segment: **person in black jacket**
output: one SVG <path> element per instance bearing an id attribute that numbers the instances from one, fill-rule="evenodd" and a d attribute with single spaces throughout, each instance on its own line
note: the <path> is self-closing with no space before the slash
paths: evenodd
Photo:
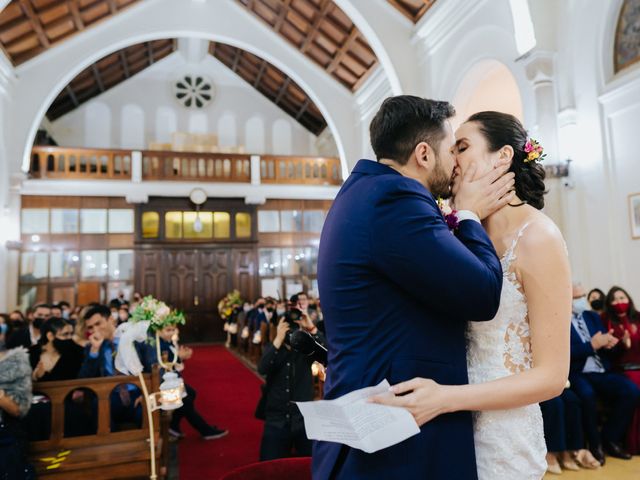
<path id="1" fill-rule="evenodd" d="M 284 318 L 280 318 L 277 327 L 277 332 L 273 342 L 266 347 L 258 366 L 259 373 L 266 376 L 266 388 L 265 423 L 260 452 L 260 461 L 292 457 L 292 449 L 299 456 L 310 456 L 312 443 L 306 436 L 303 418 L 297 406 L 292 402 L 313 400 L 313 379 L 311 370 L 312 358 L 292 350 L 285 340 L 292 324 Z M 310 333 L 318 343 L 325 345 L 324 337 L 313 324 L 308 315 L 302 313 L 300 320 L 293 322 Z"/>

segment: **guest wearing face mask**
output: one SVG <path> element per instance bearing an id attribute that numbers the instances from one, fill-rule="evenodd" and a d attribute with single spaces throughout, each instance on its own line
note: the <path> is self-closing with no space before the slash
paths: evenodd
<path id="1" fill-rule="evenodd" d="M 604 311 L 605 299 L 605 295 L 603 291 L 598 288 L 593 288 L 587 295 L 587 300 L 589 303 L 592 310 L 596 312 L 600 315 L 602 315 Z"/>
<path id="2" fill-rule="evenodd" d="M 28 349 L 32 346 L 37 344 L 41 336 L 40 330 L 45 321 L 51 317 L 51 307 L 47 304 L 38 304 L 33 309 L 33 319 L 24 327 L 13 331 L 7 341 L 7 348 L 9 349 L 21 346 Z"/>
<path id="3" fill-rule="evenodd" d="M 32 377 L 33 381 L 47 381 L 68 380 L 77 378 L 83 359 L 84 349 L 73 341 L 73 327 L 65 319 L 52 317 L 43 324 L 41 331 L 41 338 L 37 345 L 32 346 L 29 351 L 31 365 L 33 370 Z"/>
<path id="4" fill-rule="evenodd" d="M 620 340 L 613 359 L 614 367 L 620 371 L 636 385 L 640 388 L 640 314 L 636 309 L 633 301 L 627 292 L 622 287 L 614 286 L 609 291 L 606 297 L 603 318 L 606 328 L 613 331 L 613 335 Z M 631 423 L 627 437 L 627 445 L 630 454 L 640 454 L 640 408 L 637 408 Z"/>
<path id="5" fill-rule="evenodd" d="M 605 461 L 605 452 L 611 456 L 627 460 L 632 457 L 625 449 L 623 444 L 626 432 L 640 399 L 640 390 L 633 382 L 623 375 L 612 370 L 612 361 L 617 353 L 619 341 L 612 329 L 607 330 L 597 313 L 588 309 L 585 291 L 580 284 L 573 284 L 573 311 L 571 325 L 571 359 L 569 380 L 572 390 L 581 398 L 585 434 L 591 454 L 603 465 Z M 598 426 L 600 422 L 598 405 L 599 399 L 609 412 L 600 432 Z"/>

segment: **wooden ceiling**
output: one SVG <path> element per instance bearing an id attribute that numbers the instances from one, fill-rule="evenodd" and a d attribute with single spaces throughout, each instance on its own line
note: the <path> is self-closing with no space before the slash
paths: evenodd
<path id="1" fill-rule="evenodd" d="M 223 63 L 235 73 L 296 120 L 313 134 L 317 135 L 326 127 L 326 123 L 320 111 L 309 97 L 290 77 L 268 62 L 248 52 L 232 46 L 215 42 L 210 42 L 209 53 Z"/>
<path id="2" fill-rule="evenodd" d="M 437 0 L 386 0 L 404 15 L 415 24 L 418 22 L 435 2 Z"/>
<path id="3" fill-rule="evenodd" d="M 140 0 L 12 0 L 0 13 L 0 46 L 15 66 L 19 65 L 75 34 L 95 24 L 116 14 L 124 8 L 135 3 Z"/>
<path id="4" fill-rule="evenodd" d="M 242 6 L 262 20 L 274 31 L 313 61 L 324 69 L 334 78 L 353 92 L 360 86 L 377 64 L 377 58 L 363 35 L 341 9 L 331 0 L 235 0 Z"/>
<path id="5" fill-rule="evenodd" d="M 85 69 L 72 80 L 53 102 L 46 113 L 47 118 L 52 121 L 73 110 L 82 104 L 133 76 L 175 51 L 176 47 L 176 41 L 172 39 L 164 39 L 134 45 L 115 52 L 103 58 Z"/>

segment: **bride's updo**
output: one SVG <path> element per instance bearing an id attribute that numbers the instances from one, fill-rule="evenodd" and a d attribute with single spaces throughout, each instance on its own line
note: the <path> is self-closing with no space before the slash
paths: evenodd
<path id="1" fill-rule="evenodd" d="M 493 111 L 484 111 L 471 115 L 467 121 L 479 124 L 479 129 L 487 141 L 489 150 L 494 153 L 506 145 L 512 146 L 514 153 L 513 161 L 509 171 L 514 172 L 515 176 L 515 188 L 517 196 L 523 201 L 537 209 L 542 209 L 544 205 L 545 183 L 545 171 L 542 165 L 537 161 L 525 161 L 529 155 L 525 150 L 525 145 L 529 139 L 526 131 L 520 121 L 512 115 Z"/>

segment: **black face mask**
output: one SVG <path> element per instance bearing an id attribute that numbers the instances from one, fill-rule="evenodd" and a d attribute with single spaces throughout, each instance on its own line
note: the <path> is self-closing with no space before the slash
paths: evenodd
<path id="1" fill-rule="evenodd" d="M 21 320 L 14 320 L 10 322 L 10 324 L 13 329 L 17 329 L 21 328 L 25 326 L 25 323 Z"/>
<path id="2" fill-rule="evenodd" d="M 276 310 L 272 307 L 267 307 L 266 310 L 271 313 L 272 313 Z"/>
<path id="3" fill-rule="evenodd" d="M 604 301 L 601 299 L 594 299 L 590 304 L 592 309 L 595 310 L 602 310 L 604 307 Z"/>
<path id="4" fill-rule="evenodd" d="M 40 329 L 46 320 L 43 318 L 34 318 L 33 322 L 32 323 L 33 327 L 37 329 Z"/>
<path id="5" fill-rule="evenodd" d="M 53 345 L 56 350 L 60 353 L 67 351 L 69 347 L 73 342 L 73 340 L 72 339 L 68 339 L 64 340 L 55 338 L 53 340 Z"/>

